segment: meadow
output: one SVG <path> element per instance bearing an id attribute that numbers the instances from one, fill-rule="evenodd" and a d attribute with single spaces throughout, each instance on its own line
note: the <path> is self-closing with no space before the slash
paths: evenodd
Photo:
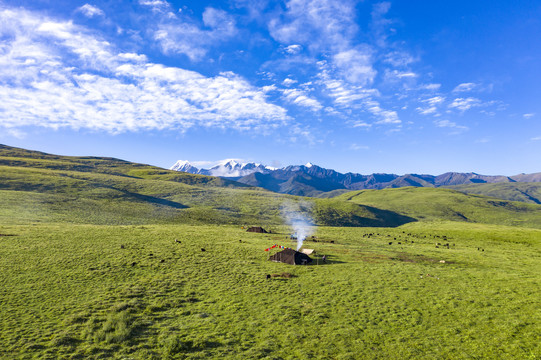
<path id="1" fill-rule="evenodd" d="M 2 274 L 2 291 L 0 295 L 0 358 L 56 358 L 181 359 L 226 358 L 310 359 L 360 359 L 444 358 L 459 359 L 539 359 L 541 354 L 539 297 L 541 265 L 541 230 L 442 222 L 406 224 L 398 228 L 365 228 L 317 227 L 316 242 L 306 240 L 304 246 L 318 251 L 313 266 L 295 266 L 270 262 L 264 249 L 273 244 L 296 246 L 287 237 L 288 228 L 273 226 L 274 234 L 250 234 L 238 226 L 194 225 L 134 225 L 128 226 L 41 224 L 0 226 L 0 270 Z M 322 263 L 321 254 L 326 254 L 327 263 Z M 268 280 L 266 274 L 280 275 Z"/>
<path id="2" fill-rule="evenodd" d="M 216 178 L 178 173 L 115 159 L 62 157 L 0 146 L 0 359 L 407 359 L 541 359 L 541 314 L 539 303 L 541 284 L 541 206 L 461 193 L 453 190 L 409 188 L 347 193 L 331 199 L 312 199 L 277 194 Z M 273 245 L 296 247 L 288 235 L 293 231 L 281 216 L 283 204 L 307 203 L 315 224 L 312 235 L 304 243 L 304 248 L 317 250 L 309 266 L 295 266 L 267 261 L 276 250 L 263 251 Z M 246 233 L 248 225 L 263 225 L 271 234 Z"/>

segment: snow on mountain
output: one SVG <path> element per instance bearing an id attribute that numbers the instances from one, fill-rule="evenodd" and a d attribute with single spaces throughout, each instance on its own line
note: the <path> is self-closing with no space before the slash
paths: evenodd
<path id="1" fill-rule="evenodd" d="M 255 172 L 260 172 L 265 173 L 269 171 L 266 167 L 260 164 L 256 163 L 245 163 L 239 162 L 234 159 L 230 159 L 223 163 L 217 165 L 213 167 L 209 170 L 210 175 L 214 176 L 227 177 L 240 177 L 245 176 L 251 174 Z"/>
<path id="2" fill-rule="evenodd" d="M 196 174 L 224 177 L 242 177 L 256 172 L 265 173 L 276 170 L 275 168 L 252 162 L 245 163 L 237 159 L 227 159 L 219 162 L 214 166 L 209 169 L 199 169 L 190 164 L 188 161 L 182 160 L 177 161 L 170 169 L 173 170 L 186 172 Z"/>
<path id="3" fill-rule="evenodd" d="M 179 160 L 169 169 L 177 171 L 197 174 L 199 170 L 190 163 L 189 161 L 185 160 Z"/>

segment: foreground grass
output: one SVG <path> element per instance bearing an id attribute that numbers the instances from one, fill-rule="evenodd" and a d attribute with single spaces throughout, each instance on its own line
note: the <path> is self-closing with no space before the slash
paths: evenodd
<path id="1" fill-rule="evenodd" d="M 538 359 L 541 355 L 539 297 L 541 265 L 541 230 L 450 222 L 429 223 L 415 222 L 396 228 L 317 228 L 317 242 L 308 241 L 304 245 L 328 256 L 329 263 L 303 267 L 269 262 L 263 249 L 274 243 L 290 246 L 286 228 L 274 227 L 276 233 L 267 235 L 247 233 L 238 226 L 148 225 L 117 226 L 46 224 L 0 226 L 0 319 L 0 358 L 110 358 L 143 359 L 189 358 L 350 359 L 369 358 Z M 286 272 L 295 277 L 266 279 L 266 274 L 281 274 Z"/>

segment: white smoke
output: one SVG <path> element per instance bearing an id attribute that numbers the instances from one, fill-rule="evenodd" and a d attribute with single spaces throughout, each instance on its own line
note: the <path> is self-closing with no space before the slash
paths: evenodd
<path id="1" fill-rule="evenodd" d="M 311 215 L 312 211 L 312 203 L 304 201 L 298 202 L 289 201 L 283 204 L 281 210 L 281 214 L 287 224 L 294 229 L 297 240 L 297 251 L 299 251 L 302 246 L 304 240 L 313 233 L 313 226 L 314 228 L 313 220 Z"/>

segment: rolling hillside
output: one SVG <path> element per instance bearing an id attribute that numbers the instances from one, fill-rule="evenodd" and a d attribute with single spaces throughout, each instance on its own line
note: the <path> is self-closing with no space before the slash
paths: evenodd
<path id="1" fill-rule="evenodd" d="M 489 196 L 501 199 L 513 201 L 518 201 L 535 204 L 541 204 L 541 183 L 537 182 L 533 182 L 531 183 L 508 183 L 486 184 L 477 184 L 453 186 L 448 188 L 454 189 L 469 194 L 473 194 Z"/>
<path id="2" fill-rule="evenodd" d="M 537 205 L 503 200 L 479 195 L 469 195 L 455 190 L 438 188 L 425 188 L 407 187 L 406 188 L 375 190 L 365 190 L 350 192 L 339 196 L 334 199 L 349 201 L 358 204 L 373 206 L 390 211 L 422 221 L 431 221 L 446 220 L 464 222 L 525 226 L 537 228 L 541 228 L 541 206 Z"/>
<path id="3" fill-rule="evenodd" d="M 409 187 L 405 188 L 349 192 L 333 198 L 307 198 L 276 193 L 221 178 L 178 172 L 112 158 L 58 156 L 5 146 L 0 146 L 0 218 L 5 222 L 60 222 L 104 224 L 192 223 L 217 224 L 250 224 L 279 225 L 285 223 L 280 211 L 286 203 L 310 200 L 314 223 L 319 225 L 340 226 L 369 226 L 392 227 L 415 221 L 445 220 L 541 227 L 541 206 L 500 200 L 445 189 Z M 296 182 L 304 184 L 306 195 L 311 194 L 315 179 L 309 175 L 296 177 Z M 281 192 L 287 192 L 286 183 L 276 184 Z M 253 174 L 261 180 L 266 174 Z"/>
<path id="4" fill-rule="evenodd" d="M 220 178 L 176 172 L 142 164 L 137 164 L 117 159 L 89 157 L 65 157 L 3 146 L 0 149 L 0 218 L 5 222 L 60 222 L 104 224 L 191 223 L 220 224 L 282 224 L 281 208 L 287 203 L 301 200 L 301 198 L 274 193 Z M 313 199 L 314 222 L 321 225 L 342 226 L 397 226 L 414 220 L 408 217 L 355 204 L 327 199 Z"/>

